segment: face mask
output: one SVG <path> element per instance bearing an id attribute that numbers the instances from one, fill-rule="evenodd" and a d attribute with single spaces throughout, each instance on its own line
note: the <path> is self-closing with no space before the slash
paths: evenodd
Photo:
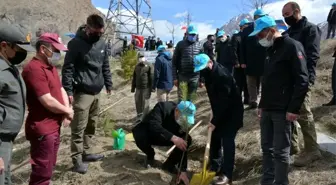
<path id="1" fill-rule="evenodd" d="M 195 36 L 197 35 L 188 35 L 187 37 L 188 41 L 192 42 L 196 42 L 197 37 Z"/>
<path id="2" fill-rule="evenodd" d="M 95 43 L 99 41 L 101 36 L 95 33 L 91 34 L 90 33 L 89 38 L 90 42 Z"/>
<path id="3" fill-rule="evenodd" d="M 139 59 L 139 62 L 145 62 L 146 61 L 145 57 L 143 57 Z"/>
<path id="4" fill-rule="evenodd" d="M 297 21 L 294 16 L 294 13 L 292 16 L 286 17 L 284 18 L 287 25 L 288 24 L 290 26 L 294 25 Z"/>
<path id="5" fill-rule="evenodd" d="M 51 58 L 48 58 L 48 60 L 49 64 L 54 65 L 58 63 L 60 61 L 61 57 L 61 53 L 53 52 L 53 54 Z"/>
<path id="6" fill-rule="evenodd" d="M 27 52 L 25 51 L 17 51 L 14 57 L 13 58 L 9 58 L 8 61 L 13 65 L 17 65 L 21 63 L 25 60 L 27 56 Z"/>
<path id="7" fill-rule="evenodd" d="M 222 42 L 224 42 L 228 39 L 225 37 L 224 37 L 220 38 L 221 43 Z"/>
<path id="8" fill-rule="evenodd" d="M 266 37 L 260 40 L 259 39 L 259 44 L 264 47 L 269 47 L 273 46 L 274 41 L 273 36 L 271 40 L 268 40 L 268 39 L 270 32 L 266 35 Z"/>
<path id="9" fill-rule="evenodd" d="M 213 43 L 213 42 L 216 40 L 212 39 L 209 41 Z"/>

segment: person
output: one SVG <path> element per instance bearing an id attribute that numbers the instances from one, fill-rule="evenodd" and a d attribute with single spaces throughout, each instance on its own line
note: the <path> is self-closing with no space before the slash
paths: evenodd
<path id="1" fill-rule="evenodd" d="M 294 166 L 303 166 L 321 158 L 322 157 L 317 142 L 317 136 L 315 128 L 314 119 L 310 104 L 311 100 L 311 89 L 314 84 L 316 76 L 315 68 L 318 61 L 320 57 L 320 49 L 321 31 L 318 26 L 313 24 L 308 21 L 306 17 L 302 16 L 300 6 L 295 2 L 290 2 L 285 4 L 282 11 L 285 21 L 290 27 L 287 31 L 282 34 L 288 34 L 292 38 L 298 41 L 303 45 L 306 56 L 307 67 L 309 74 L 309 87 L 308 92 L 302 105 L 300 112 L 300 116 L 298 120 L 293 125 L 293 131 L 291 144 L 292 148 L 291 153 L 293 155 L 298 154 L 300 150 L 299 145 L 298 124 L 300 125 L 303 134 L 304 144 L 304 151 L 294 159 Z"/>
<path id="2" fill-rule="evenodd" d="M 188 148 L 191 144 L 192 140 L 190 134 L 189 136 L 183 128 L 186 121 L 188 125 L 193 125 L 196 109 L 195 105 L 189 101 L 181 101 L 179 104 L 169 101 L 167 102 L 158 102 L 150 112 L 144 119 L 144 120 L 134 127 L 132 131 L 137 147 L 146 154 L 145 167 L 149 168 L 155 166 L 155 159 L 154 161 L 155 152 L 152 146 L 169 146 L 176 145 L 176 147 L 167 159 L 162 165 L 162 169 L 171 173 L 176 174 L 177 172 L 175 165 L 181 166 L 181 172 L 179 178 L 183 183 L 187 185 L 190 183 L 186 173 L 187 169 L 188 152 Z M 180 164 L 181 160 L 183 164 Z"/>
<path id="3" fill-rule="evenodd" d="M 163 45 L 163 43 L 160 39 L 158 36 L 156 44 L 156 50 L 159 46 Z"/>
<path id="4" fill-rule="evenodd" d="M 329 39 L 331 35 L 331 38 L 334 38 L 335 37 L 336 27 L 336 11 L 335 13 L 336 7 L 336 3 L 334 3 L 333 2 L 332 7 L 329 13 L 327 18 L 328 26 L 327 35 L 326 39 Z"/>
<path id="5" fill-rule="evenodd" d="M 197 36 L 198 32 L 195 25 L 189 25 L 187 29 L 187 39 L 182 41 L 178 42 L 174 51 L 172 63 L 173 69 L 173 76 L 174 84 L 178 89 L 178 98 L 180 102 L 182 98 L 182 92 L 179 86 L 182 82 L 186 82 L 188 86 L 188 95 L 187 99 L 190 100 L 192 95 L 196 93 L 200 78 L 199 72 L 194 72 L 193 67 L 193 57 L 202 52 L 202 47 L 201 43 L 196 41 Z"/>
<path id="6" fill-rule="evenodd" d="M 30 152 L 32 164 L 32 170 L 29 183 L 31 185 L 49 185 L 52 177 L 53 171 L 56 165 L 58 151 L 60 143 L 60 127 L 63 121 L 63 126 L 69 126 L 70 122 L 73 117 L 73 110 L 69 105 L 69 99 L 61 84 L 58 72 L 55 66 L 61 59 L 61 55 L 60 51 L 67 51 L 64 45 L 59 40 L 59 36 L 55 33 L 43 33 L 38 39 L 36 45 L 36 56 L 32 58 L 28 64 L 23 68 L 22 75 L 27 88 L 27 98 L 28 114 L 25 126 L 26 137 L 29 141 L 31 146 Z"/>
<path id="7" fill-rule="evenodd" d="M 203 45 L 204 53 L 208 55 L 212 61 L 213 60 L 214 60 L 215 55 L 214 50 L 214 44 L 215 40 L 214 35 L 209 35 L 207 36 L 207 40 Z"/>
<path id="8" fill-rule="evenodd" d="M 153 87 L 153 91 L 157 91 L 157 100 L 158 102 L 162 102 L 169 101 L 169 96 L 171 91 L 173 87 L 172 66 L 172 57 L 170 52 L 166 50 L 165 46 L 161 45 L 158 49 L 158 55 L 155 60 L 154 80 Z"/>
<path id="9" fill-rule="evenodd" d="M 11 165 L 13 142 L 19 133 L 24 121 L 26 106 L 26 87 L 17 67 L 15 65 L 21 64 L 27 58 L 27 52 L 31 52 L 35 49 L 29 45 L 31 43 L 26 41 L 26 37 L 18 26 L 1 22 L 0 25 L 0 74 L 1 78 L 0 85 L 0 139 L 1 143 L 0 148 L 0 185 L 11 185 L 11 171 L 10 169 Z"/>
<path id="10" fill-rule="evenodd" d="M 150 42 L 150 51 L 154 51 L 156 47 L 156 43 L 155 38 L 156 37 L 152 36 Z"/>
<path id="11" fill-rule="evenodd" d="M 334 63 L 333 65 L 331 78 L 332 78 L 331 84 L 332 90 L 332 95 L 333 95 L 331 100 L 327 103 L 323 104 L 323 106 L 332 106 L 336 105 L 336 48 L 333 50 L 335 50 L 333 56 L 335 59 L 334 58 Z"/>
<path id="12" fill-rule="evenodd" d="M 282 36 L 278 30 L 274 19 L 269 16 L 264 16 L 256 20 L 256 26 L 250 36 L 253 37 L 257 36 L 261 45 L 266 48 L 268 53 L 265 65 L 265 71 L 262 83 L 262 90 L 260 103 L 258 109 L 258 116 L 262 119 L 260 120 L 261 138 L 261 145 L 263 156 L 262 169 L 263 173 L 261 181 L 261 184 L 288 185 L 289 183 L 288 177 L 290 157 L 291 123 L 299 117 L 299 111 L 308 90 L 308 74 L 306 56 L 302 44 L 286 35 Z"/>
<path id="13" fill-rule="evenodd" d="M 219 40 L 219 42 L 215 50 L 215 51 L 217 54 L 217 62 L 225 67 L 232 76 L 233 74 L 233 67 L 238 64 L 236 64 L 232 62 L 237 62 L 232 60 L 231 49 L 231 42 L 223 30 L 220 30 L 217 35 L 217 37 Z"/>
<path id="14" fill-rule="evenodd" d="M 103 159 L 104 156 L 99 154 L 93 154 L 91 150 L 91 145 L 98 119 L 100 94 L 101 91 L 105 84 L 106 94 L 111 94 L 112 86 L 112 79 L 110 70 L 109 61 L 104 40 L 100 38 L 104 32 L 104 22 L 103 18 L 96 14 L 92 14 L 87 18 L 86 25 L 79 27 L 75 38 L 68 43 L 68 51 L 65 56 L 64 63 L 62 70 L 62 84 L 69 97 L 70 103 L 73 104 L 74 113 L 74 117 L 71 124 L 71 155 L 74 166 L 73 171 L 83 174 L 87 172 L 88 165 L 87 162 L 97 161 Z"/>
<path id="15" fill-rule="evenodd" d="M 150 50 L 150 41 L 151 37 L 150 36 L 146 39 L 145 46 L 145 50 L 148 51 Z"/>
<path id="16" fill-rule="evenodd" d="M 212 118 L 209 125 L 213 132 L 210 147 L 210 161 L 211 171 L 217 172 L 216 176 L 218 176 L 217 180 L 215 180 L 215 184 L 232 184 L 233 173 L 235 157 L 235 138 L 238 131 L 243 125 L 243 119 L 244 109 L 241 96 L 236 87 L 235 81 L 232 76 L 225 67 L 212 60 L 205 54 L 200 54 L 195 57 L 194 61 L 195 71 L 201 71 L 201 75 L 204 77 L 206 90 L 209 98 L 212 111 Z M 220 157 L 219 154 L 222 147 L 223 149 L 224 155 Z"/>
<path id="17" fill-rule="evenodd" d="M 254 27 L 254 23 L 245 22 L 246 26 L 243 26 L 243 30 L 241 34 L 241 58 L 240 56 L 241 62 L 241 66 L 245 71 L 247 79 L 247 84 L 250 100 L 249 99 L 250 106 L 246 109 L 256 109 L 258 106 L 258 96 L 260 93 L 260 88 L 261 90 L 260 83 L 264 71 L 263 69 L 266 56 L 266 49 L 259 44 L 257 38 L 253 37 L 247 37 L 253 31 Z M 254 13 L 254 21 L 261 17 L 267 14 L 261 9 L 257 9 Z"/>
<path id="18" fill-rule="evenodd" d="M 135 67 L 133 75 L 131 91 L 133 94 L 135 91 L 135 101 L 136 107 L 137 117 L 140 118 L 148 113 L 149 109 L 149 101 L 151 94 L 152 85 L 153 79 L 153 74 L 152 64 L 148 63 L 146 59 L 142 53 L 139 53 L 139 57 L 138 62 Z"/>
<path id="19" fill-rule="evenodd" d="M 169 40 L 171 41 L 167 44 L 168 48 L 169 49 L 174 47 L 174 44 L 172 40 Z"/>

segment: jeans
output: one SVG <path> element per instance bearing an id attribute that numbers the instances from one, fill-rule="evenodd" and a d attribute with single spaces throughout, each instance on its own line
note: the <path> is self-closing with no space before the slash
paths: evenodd
<path id="1" fill-rule="evenodd" d="M 261 185 L 289 185 L 288 175 L 289 171 L 290 151 L 291 129 L 291 125 L 292 123 L 286 120 L 286 112 L 263 111 L 261 117 L 260 125 L 261 133 L 261 145 L 263 156 L 262 169 L 262 173 Z"/>

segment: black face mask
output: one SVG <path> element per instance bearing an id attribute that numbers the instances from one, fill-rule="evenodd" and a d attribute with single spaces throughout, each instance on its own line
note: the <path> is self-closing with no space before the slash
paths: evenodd
<path id="1" fill-rule="evenodd" d="M 297 21 L 295 17 L 294 18 L 294 13 L 292 16 L 286 17 L 284 18 L 287 25 L 288 24 L 289 26 L 293 26 Z"/>
<path id="2" fill-rule="evenodd" d="M 8 59 L 11 64 L 13 65 L 17 65 L 21 63 L 25 60 L 27 56 L 27 52 L 25 51 L 17 51 L 14 57 L 12 58 L 10 58 Z"/>
<path id="3" fill-rule="evenodd" d="M 90 42 L 95 43 L 99 41 L 101 37 L 101 35 L 97 34 L 90 34 L 89 37 Z"/>
<path id="4" fill-rule="evenodd" d="M 213 42 L 216 40 L 212 39 L 209 41 L 213 43 Z"/>

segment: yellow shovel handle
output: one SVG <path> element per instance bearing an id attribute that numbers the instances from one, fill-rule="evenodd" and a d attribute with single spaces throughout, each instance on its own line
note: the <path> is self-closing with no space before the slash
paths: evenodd
<path id="1" fill-rule="evenodd" d="M 204 156 L 203 169 L 204 173 L 206 171 L 209 159 L 210 144 L 212 135 L 212 131 L 210 127 L 208 129 L 207 139 L 207 143 L 206 144 Z"/>

